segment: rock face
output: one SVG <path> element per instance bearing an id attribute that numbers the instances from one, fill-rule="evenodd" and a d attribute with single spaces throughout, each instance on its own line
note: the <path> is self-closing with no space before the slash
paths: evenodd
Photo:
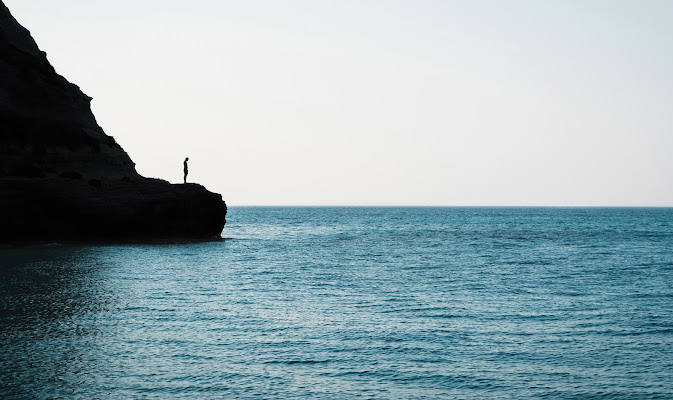
<path id="1" fill-rule="evenodd" d="M 0 0 L 0 242 L 70 240 L 144 240 L 189 238 L 202 239 L 219 238 L 225 223 L 226 206 L 221 197 L 196 184 L 173 185 L 161 180 L 141 177 L 136 171 L 134 163 L 113 137 L 106 135 L 95 119 L 90 108 L 91 98 L 56 72 L 27 30 L 18 23 Z"/>

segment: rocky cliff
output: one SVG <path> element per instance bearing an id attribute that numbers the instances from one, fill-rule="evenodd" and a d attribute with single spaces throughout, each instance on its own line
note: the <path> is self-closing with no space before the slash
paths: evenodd
<path id="1" fill-rule="evenodd" d="M 161 180 L 144 178 L 136 172 L 134 163 L 114 138 L 105 134 L 90 110 L 91 98 L 56 72 L 27 30 L 18 23 L 0 0 L 0 242 L 70 240 L 141 240 L 195 238 L 202 239 L 219 238 L 225 223 L 226 206 L 221 197 L 196 184 L 173 185 Z"/>

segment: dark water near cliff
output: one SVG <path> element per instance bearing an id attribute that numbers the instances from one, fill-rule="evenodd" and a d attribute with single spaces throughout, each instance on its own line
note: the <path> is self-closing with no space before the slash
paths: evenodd
<path id="1" fill-rule="evenodd" d="M 59 246 L 0 251 L 0 398 L 149 398 L 453 398 L 673 398 L 673 209 L 339 208 L 231 208 L 224 234 L 230 241 L 203 244 L 82 247 Z"/>

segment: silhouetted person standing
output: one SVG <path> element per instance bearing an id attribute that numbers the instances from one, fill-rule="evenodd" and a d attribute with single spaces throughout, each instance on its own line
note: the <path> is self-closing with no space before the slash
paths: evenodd
<path id="1" fill-rule="evenodd" d="M 186 157 L 183 163 L 184 167 L 184 182 L 186 185 L 186 180 L 188 173 L 188 165 L 187 163 L 189 159 L 190 158 Z"/>

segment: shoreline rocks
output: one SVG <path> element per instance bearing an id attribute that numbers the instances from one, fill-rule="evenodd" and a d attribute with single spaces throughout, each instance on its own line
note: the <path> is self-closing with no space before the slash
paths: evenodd
<path id="1" fill-rule="evenodd" d="M 113 137 L 107 135 L 97 123 L 90 107 L 91 98 L 56 72 L 27 30 L 15 20 L 5 5 L 0 1 L 0 143 L 0 243 L 63 241 L 125 241 L 134 240 L 153 241 L 167 238 L 207 240 L 218 239 L 226 222 L 226 205 L 219 194 L 210 192 L 198 184 L 171 184 L 162 180 L 142 177 L 136 172 L 134 163 Z"/>

